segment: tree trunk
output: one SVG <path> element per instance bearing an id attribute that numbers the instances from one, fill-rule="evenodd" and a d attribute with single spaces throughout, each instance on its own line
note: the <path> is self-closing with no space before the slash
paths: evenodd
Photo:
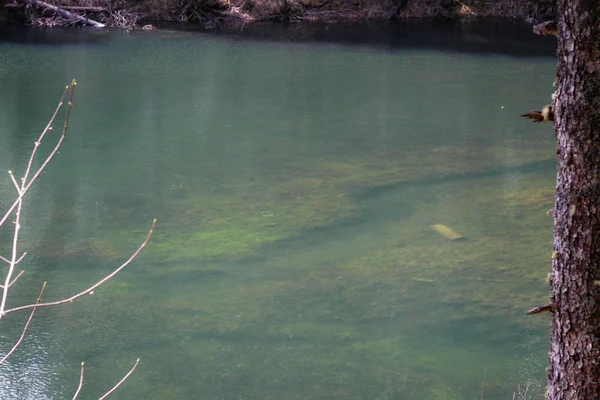
<path id="1" fill-rule="evenodd" d="M 553 271 L 551 281 L 551 347 L 549 356 L 548 383 L 548 400 L 600 400 L 600 5 L 597 0 L 558 0 L 558 61 L 557 84 L 554 112 L 558 156 L 556 201 L 554 211 L 554 238 Z"/>

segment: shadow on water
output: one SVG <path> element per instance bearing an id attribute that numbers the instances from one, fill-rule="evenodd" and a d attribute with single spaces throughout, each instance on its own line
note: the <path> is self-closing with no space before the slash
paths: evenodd
<path id="1" fill-rule="evenodd" d="M 359 199 L 365 199 L 377 197 L 388 192 L 398 190 L 408 186 L 413 186 L 417 185 L 422 186 L 476 179 L 499 177 L 516 173 L 524 174 L 545 171 L 556 166 L 556 160 L 550 160 L 538 161 L 516 166 L 507 166 L 485 171 L 465 173 L 455 173 L 447 175 L 437 176 L 423 179 L 403 181 L 381 186 L 374 187 L 358 194 Z"/>
<path id="2" fill-rule="evenodd" d="M 51 29 L 47 29 L 15 26 L 0 26 L 0 43 L 3 42 L 17 43 L 23 45 L 46 45 L 51 46 L 79 44 L 80 45 L 89 45 L 101 43 L 107 40 L 109 36 L 109 30 L 102 29 L 76 28 L 67 28 L 55 27 Z"/>
<path id="3" fill-rule="evenodd" d="M 530 25 L 520 21 L 510 21 L 495 19 L 479 19 L 470 21 L 444 21 L 434 20 L 400 21 L 373 23 L 349 23 L 327 24 L 323 23 L 307 24 L 286 24 L 258 23 L 245 26 L 243 30 L 237 29 L 223 30 L 227 36 L 240 40 L 264 40 L 288 42 L 323 43 L 364 46 L 371 46 L 393 50 L 404 49 L 427 49 L 451 52 L 478 53 L 493 53 L 524 57 L 555 57 L 556 41 L 554 37 L 541 37 L 533 33 Z"/>
<path id="4" fill-rule="evenodd" d="M 263 262 L 271 257 L 284 254 L 292 250 L 298 251 L 327 243 L 331 241 L 342 241 L 351 236 L 355 235 L 357 231 L 365 230 L 368 225 L 376 225 L 381 218 L 389 219 L 390 215 L 381 215 L 378 203 L 373 201 L 387 194 L 396 193 L 411 188 L 420 188 L 437 185 L 469 181 L 478 179 L 497 178 L 517 173 L 521 175 L 537 173 L 550 170 L 555 167 L 556 161 L 553 159 L 541 161 L 531 162 L 516 166 L 506 166 L 479 172 L 460 173 L 410 180 L 406 180 L 386 185 L 374 187 L 362 192 L 355 193 L 354 197 L 363 204 L 365 208 L 355 216 L 337 221 L 335 223 L 305 230 L 299 235 L 262 246 L 260 255 L 238 260 L 239 263 L 244 264 L 251 262 Z M 401 210 L 394 218 L 407 219 L 412 213 L 415 205 L 408 198 L 401 207 L 396 207 Z M 231 263 L 230 259 L 222 260 L 218 258 L 203 261 Z"/>
<path id="5" fill-rule="evenodd" d="M 556 41 L 554 37 L 541 37 L 532 33 L 531 25 L 521 21 L 508 21 L 500 19 L 487 18 L 468 21 L 410 20 L 404 21 L 326 24 L 328 23 L 291 24 L 266 22 L 249 24 L 242 27 L 223 27 L 218 31 L 206 33 L 203 28 L 195 25 L 165 24 L 159 25 L 168 30 L 184 31 L 202 36 L 207 34 L 227 37 L 234 40 L 242 40 L 336 44 L 385 48 L 392 50 L 405 49 L 419 49 L 452 52 L 502 54 L 521 57 L 555 57 Z M 84 28 L 80 29 L 66 28 L 41 29 L 21 27 L 0 27 L 0 41 L 34 45 L 97 44 L 109 39 L 110 29 Z M 164 30 L 153 32 L 139 32 L 144 35 L 163 34 Z M 174 40 L 182 39 L 181 35 L 173 35 Z M 130 34 L 124 29 L 122 34 Z"/>

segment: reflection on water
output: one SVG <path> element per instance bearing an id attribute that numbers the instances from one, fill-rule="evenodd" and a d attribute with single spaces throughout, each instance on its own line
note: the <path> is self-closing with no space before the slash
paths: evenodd
<path id="1" fill-rule="evenodd" d="M 48 279 L 47 300 L 65 296 L 109 273 L 137 248 L 155 215 L 160 221 L 149 248 L 120 277 L 76 304 L 40 311 L 22 349 L 1 372 L 3 398 L 64 398 L 75 392 L 80 361 L 86 361 L 85 397 L 99 396 L 121 378 L 139 356 L 143 362 L 114 398 L 301 399 L 459 399 L 480 397 L 482 374 L 486 370 L 485 400 L 509 398 L 518 383 L 530 386 L 534 398 L 542 398 L 547 334 L 544 318 L 525 318 L 522 311 L 542 302 L 548 292 L 544 281 L 551 244 L 551 220 L 544 214 L 552 205 L 554 171 L 553 140 L 548 128 L 527 124 L 516 116 L 549 98 L 553 59 L 493 55 L 494 47 L 481 44 L 484 54 L 401 46 L 374 47 L 372 41 L 349 43 L 238 40 L 230 35 L 208 35 L 191 32 L 114 32 L 86 44 L 72 43 L 51 47 L 0 41 L 0 167 L 22 170 L 29 148 L 54 107 L 61 83 L 76 77 L 79 82 L 69 139 L 52 167 L 36 187 L 26 208 L 22 247 L 34 255 L 25 260 L 28 273 L 13 292 L 15 304 L 35 298 L 37 283 Z M 466 240 L 447 240 L 436 224 L 460 233 Z M 0 205 L 8 204 L 9 181 L 2 182 Z M 3 331 L 6 344 L 20 331 Z M 362 26 L 351 32 L 360 37 Z"/>
<path id="2" fill-rule="evenodd" d="M 44 334 L 31 335 L 25 339 L 19 351 L 13 354 L 2 366 L 2 374 L 0 374 L 0 391 L 2 398 L 9 399 L 40 400 L 54 399 L 53 388 L 56 376 L 54 372 L 55 368 L 60 368 L 55 361 L 49 358 L 45 350 L 48 338 L 44 338 Z M 12 346 L 12 342 L 10 346 L 3 346 L 3 356 Z M 3 337 L 3 343 L 8 341 L 6 337 Z"/>

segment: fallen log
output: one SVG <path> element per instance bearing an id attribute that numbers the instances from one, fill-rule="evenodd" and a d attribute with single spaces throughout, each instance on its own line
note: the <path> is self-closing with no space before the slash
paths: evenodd
<path id="1" fill-rule="evenodd" d="M 33 6 L 36 6 L 53 12 L 61 17 L 70 21 L 77 22 L 85 26 L 91 26 L 95 27 L 102 28 L 106 26 L 106 24 L 101 23 L 79 15 L 70 12 L 64 9 L 44 2 L 40 0 L 25 0 L 24 2 Z"/>
<path id="2" fill-rule="evenodd" d="M 108 11 L 108 9 L 104 7 L 84 6 L 62 6 L 59 8 L 66 10 L 78 11 L 89 12 L 103 12 Z"/>
<path id="3" fill-rule="evenodd" d="M 86 6 L 61 6 L 62 9 L 67 10 L 79 11 L 88 12 L 104 12 L 108 11 L 108 9 L 104 7 Z M 8 3 L 4 5 L 4 8 L 23 8 L 27 6 L 26 4 Z"/>

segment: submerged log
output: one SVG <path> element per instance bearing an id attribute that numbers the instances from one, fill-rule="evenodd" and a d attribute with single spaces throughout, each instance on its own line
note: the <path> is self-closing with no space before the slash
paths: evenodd
<path id="1" fill-rule="evenodd" d="M 79 15 L 70 12 L 64 9 L 44 2 L 40 0 L 25 0 L 25 3 L 30 5 L 39 7 L 53 12 L 57 15 L 67 20 L 77 22 L 85 26 L 91 26 L 95 27 L 102 28 L 106 26 L 106 24 L 101 23 Z"/>
<path id="2" fill-rule="evenodd" d="M 449 240 L 455 241 L 456 240 L 462 240 L 466 239 L 464 236 L 456 232 L 447 226 L 440 224 L 436 224 L 431 226 L 431 229 L 435 231 L 444 237 Z"/>

